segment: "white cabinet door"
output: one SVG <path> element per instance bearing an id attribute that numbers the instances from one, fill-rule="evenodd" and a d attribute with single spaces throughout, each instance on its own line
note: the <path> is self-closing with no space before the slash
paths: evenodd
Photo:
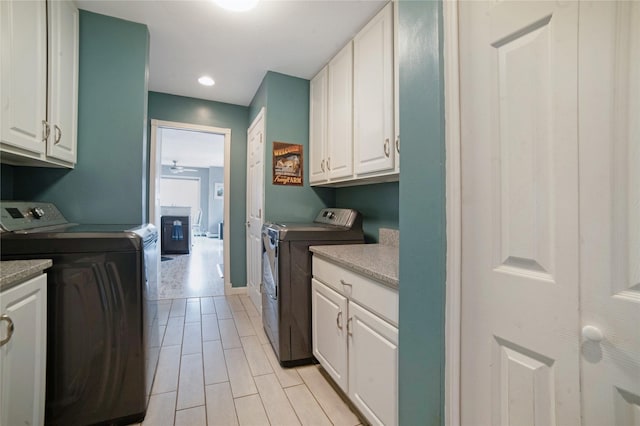
<path id="1" fill-rule="evenodd" d="M 324 182 L 327 180 L 326 167 L 326 157 L 325 152 L 327 140 L 327 85 L 328 71 L 326 66 L 310 81 L 310 137 L 309 144 L 310 148 L 309 153 L 309 180 L 311 184 Z"/>
<path id="2" fill-rule="evenodd" d="M 398 329 L 353 302 L 349 302 L 349 388 L 348 395 L 357 408 L 365 415 L 371 424 L 389 426 L 398 424 L 398 412 L 397 408 L 398 394 Z"/>
<path id="3" fill-rule="evenodd" d="M 0 296 L 0 315 L 10 318 L 14 326 L 14 332 L 9 341 L 0 348 L 0 425 L 40 425 L 44 424 L 46 351 L 46 275 L 40 275 L 20 285 L 3 292 Z M 0 321 L 0 340 L 7 338 L 8 319 Z"/>
<path id="4" fill-rule="evenodd" d="M 353 175 L 353 52 L 352 43 L 348 43 L 330 62 L 328 68 L 329 72 L 328 81 L 328 122 L 327 145 L 327 168 L 330 180 L 349 177 Z"/>
<path id="5" fill-rule="evenodd" d="M 38 154 L 45 152 L 45 125 L 47 93 L 46 81 L 47 71 L 47 31 L 46 10 L 45 1 L 0 1 L 0 94 L 1 142 L 19 149 Z"/>
<path id="6" fill-rule="evenodd" d="M 312 279 L 312 325 L 313 353 L 316 358 L 344 392 L 348 392 L 346 323 L 347 319 L 347 299 L 315 279 Z"/>
<path id="7" fill-rule="evenodd" d="M 47 156 L 55 158 L 72 164 L 76 163 L 77 101 L 78 73 L 78 62 L 79 12 L 72 1 L 53 1 L 48 3 L 49 23 L 49 102 L 48 107 L 51 130 L 47 145 Z"/>
<path id="8" fill-rule="evenodd" d="M 394 144 L 395 156 L 395 172 L 400 173 L 400 132 L 399 109 L 399 63 L 398 54 L 399 50 L 397 33 L 399 28 L 398 21 L 398 9 L 399 5 L 398 1 L 393 1 L 393 56 L 394 90 L 394 114 L 393 118 L 394 126 L 394 136 L 395 140 Z"/>
<path id="9" fill-rule="evenodd" d="M 354 38 L 354 152 L 355 174 L 362 174 L 388 171 L 393 172 L 395 165 L 394 132 L 393 117 L 394 113 L 393 98 L 393 6 L 391 2 Z"/>

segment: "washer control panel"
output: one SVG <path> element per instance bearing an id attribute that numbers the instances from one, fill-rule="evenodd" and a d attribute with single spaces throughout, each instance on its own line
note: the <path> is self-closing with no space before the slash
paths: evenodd
<path id="1" fill-rule="evenodd" d="M 37 228 L 61 225 L 67 224 L 68 222 L 53 203 L 35 202 L 9 201 L 0 201 L 0 223 L 2 230 L 11 232 L 22 231 Z"/>
<path id="2" fill-rule="evenodd" d="M 357 224 L 357 220 L 360 216 L 358 212 L 352 209 L 332 208 L 325 208 L 319 212 L 314 221 L 316 223 L 329 224 L 348 228 L 352 228 Z"/>

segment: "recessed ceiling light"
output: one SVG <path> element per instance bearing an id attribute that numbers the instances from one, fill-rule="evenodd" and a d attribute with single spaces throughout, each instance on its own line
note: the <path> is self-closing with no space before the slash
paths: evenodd
<path id="1" fill-rule="evenodd" d="M 216 4 L 225 9 L 238 12 L 247 11 L 255 8 L 259 0 L 213 0 Z"/>
<path id="2" fill-rule="evenodd" d="M 203 76 L 199 78 L 198 81 L 201 85 L 208 86 L 212 86 L 216 83 L 214 81 L 211 77 L 205 76 Z"/>

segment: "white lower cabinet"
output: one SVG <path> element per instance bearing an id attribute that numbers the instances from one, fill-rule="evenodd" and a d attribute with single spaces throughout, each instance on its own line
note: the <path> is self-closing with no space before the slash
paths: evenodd
<path id="1" fill-rule="evenodd" d="M 6 341 L 0 348 L 0 425 L 44 425 L 46 353 L 46 275 L 40 275 L 25 282 L 0 293 L 0 341 Z M 13 331 L 9 332 L 12 324 Z"/>
<path id="2" fill-rule="evenodd" d="M 367 418 L 372 424 L 389 425 L 397 425 L 397 402 L 398 392 L 397 377 L 398 355 L 398 329 L 360 306 L 354 302 L 349 302 L 348 310 L 349 314 L 349 343 L 348 361 L 349 381 L 348 396 L 354 404 Z"/>
<path id="3" fill-rule="evenodd" d="M 372 425 L 398 425 L 398 345 L 397 308 L 397 292 L 369 279 L 313 256 L 314 276 L 312 280 L 312 321 L 313 353 L 325 370 Z M 381 298 L 375 295 L 388 292 L 391 297 Z M 390 317 L 385 316 L 386 311 L 391 313 Z M 386 304 L 396 305 L 389 309 Z"/>
<path id="4" fill-rule="evenodd" d="M 314 355 L 333 379 L 345 393 L 348 392 L 348 379 L 347 370 L 348 366 L 347 349 L 347 335 L 345 324 L 347 317 L 347 298 L 332 290 L 313 278 L 312 283 L 312 330 Z"/>

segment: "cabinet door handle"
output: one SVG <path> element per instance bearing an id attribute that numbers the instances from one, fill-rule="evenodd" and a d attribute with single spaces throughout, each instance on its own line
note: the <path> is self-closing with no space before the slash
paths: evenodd
<path id="1" fill-rule="evenodd" d="M 328 157 L 327 160 L 326 164 L 327 166 L 327 170 L 329 171 L 331 170 L 330 165 L 330 157 Z"/>
<path id="2" fill-rule="evenodd" d="M 42 140 L 44 141 L 48 140 L 48 139 L 50 135 L 50 125 L 46 120 L 42 120 L 43 128 L 43 135 Z"/>
<path id="3" fill-rule="evenodd" d="M 62 131 L 58 125 L 54 125 L 54 132 L 55 136 L 54 145 L 57 145 L 60 141 L 62 137 Z"/>
<path id="4" fill-rule="evenodd" d="M 400 153 L 400 137 L 399 134 L 396 138 L 395 143 L 396 150 L 399 155 Z"/>
<path id="5" fill-rule="evenodd" d="M 350 325 L 352 321 L 353 317 L 349 317 L 348 321 L 347 322 L 347 334 L 350 336 L 354 335 L 351 329 Z"/>
<path id="6" fill-rule="evenodd" d="M 340 279 L 340 283 L 344 286 L 347 286 L 352 287 L 352 284 L 348 283 L 342 279 Z"/>
<path id="7" fill-rule="evenodd" d="M 0 321 L 5 321 L 8 323 L 7 326 L 7 337 L 4 339 L 0 340 L 0 347 L 6 344 L 11 338 L 13 334 L 14 330 L 14 324 L 10 317 L 7 315 L 1 315 L 0 317 Z"/>
<path id="8" fill-rule="evenodd" d="M 322 159 L 321 164 L 321 171 L 324 172 L 325 172 L 325 159 Z"/>
<path id="9" fill-rule="evenodd" d="M 389 142 L 389 138 L 386 138 L 384 144 L 384 153 L 387 158 L 391 157 L 390 156 Z"/>
<path id="10" fill-rule="evenodd" d="M 343 329 L 342 322 L 342 311 L 339 311 L 336 318 L 336 322 L 338 329 L 342 330 Z"/>

